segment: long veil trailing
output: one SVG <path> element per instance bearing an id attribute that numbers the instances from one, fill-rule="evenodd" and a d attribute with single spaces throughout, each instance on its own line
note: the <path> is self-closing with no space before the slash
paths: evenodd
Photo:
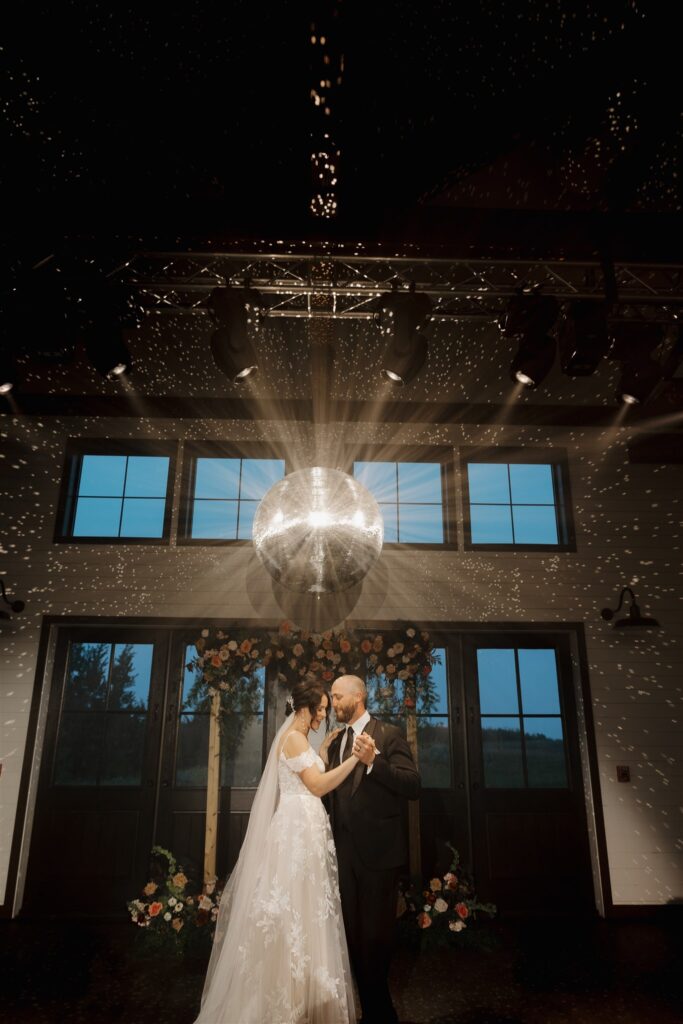
<path id="1" fill-rule="evenodd" d="M 278 750 L 285 734 L 291 727 L 293 719 L 289 716 L 278 731 L 271 746 L 264 770 L 253 803 L 247 829 L 236 865 L 227 882 L 221 900 L 214 939 L 201 1000 L 202 1009 L 207 995 L 224 956 L 230 956 L 238 946 L 240 927 L 248 918 L 261 863 L 261 857 L 269 825 L 277 807 L 279 794 L 278 771 Z"/>

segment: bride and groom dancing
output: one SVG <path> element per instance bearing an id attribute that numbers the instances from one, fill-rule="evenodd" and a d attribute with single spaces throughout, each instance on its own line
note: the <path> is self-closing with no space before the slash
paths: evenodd
<path id="1" fill-rule="evenodd" d="M 420 779 L 409 748 L 399 729 L 374 719 L 366 710 L 367 694 L 364 682 L 356 676 L 342 676 L 333 683 L 330 696 L 318 680 L 303 680 L 292 689 L 288 717 L 274 739 L 254 801 L 240 855 L 223 893 L 197 1024 L 355 1024 L 357 1016 L 350 966 L 355 974 L 363 1024 L 396 1024 L 398 1019 L 389 994 L 388 979 L 399 872 L 407 858 L 403 819 L 405 801 L 419 796 Z M 329 718 L 331 706 L 341 727 L 328 734 L 316 756 L 307 736 Z"/>

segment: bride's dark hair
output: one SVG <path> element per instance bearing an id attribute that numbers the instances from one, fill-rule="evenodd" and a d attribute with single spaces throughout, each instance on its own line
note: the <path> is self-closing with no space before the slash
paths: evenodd
<path id="1" fill-rule="evenodd" d="M 286 710 L 288 716 L 292 711 L 296 712 L 307 707 L 313 717 L 325 696 L 327 698 L 326 719 L 329 723 L 331 701 L 327 690 L 317 677 L 311 673 L 292 687 L 291 694 L 291 705 L 289 701 Z"/>

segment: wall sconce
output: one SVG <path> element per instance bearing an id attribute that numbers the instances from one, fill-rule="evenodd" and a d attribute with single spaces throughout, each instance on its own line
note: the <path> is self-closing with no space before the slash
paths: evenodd
<path id="1" fill-rule="evenodd" d="M 636 602 L 634 594 L 629 586 L 622 588 L 617 606 L 614 610 L 606 607 L 601 610 L 601 616 L 607 621 L 611 621 L 615 614 L 621 610 L 623 603 L 625 594 L 629 594 L 631 602 L 628 611 L 628 617 L 618 619 L 614 624 L 614 628 L 645 627 L 659 627 L 659 623 L 656 619 L 649 617 L 643 617 Z"/>
<path id="2" fill-rule="evenodd" d="M 25 603 L 19 600 L 11 601 L 8 599 L 5 588 L 4 581 L 0 578 L 0 594 L 4 603 L 8 605 L 12 612 L 17 614 L 23 611 L 25 607 Z M 0 619 L 9 619 L 11 618 L 10 614 L 2 609 L 0 609 Z"/>

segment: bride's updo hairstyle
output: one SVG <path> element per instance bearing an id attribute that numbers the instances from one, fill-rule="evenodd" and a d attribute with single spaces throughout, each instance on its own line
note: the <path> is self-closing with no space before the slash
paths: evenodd
<path id="1" fill-rule="evenodd" d="M 327 690 L 317 677 L 309 673 L 305 678 L 294 685 L 291 691 L 291 702 L 287 701 L 286 714 L 295 713 L 306 707 L 314 717 L 318 708 L 323 701 L 323 697 L 327 697 L 326 719 L 329 723 L 329 718 L 331 703 Z"/>

